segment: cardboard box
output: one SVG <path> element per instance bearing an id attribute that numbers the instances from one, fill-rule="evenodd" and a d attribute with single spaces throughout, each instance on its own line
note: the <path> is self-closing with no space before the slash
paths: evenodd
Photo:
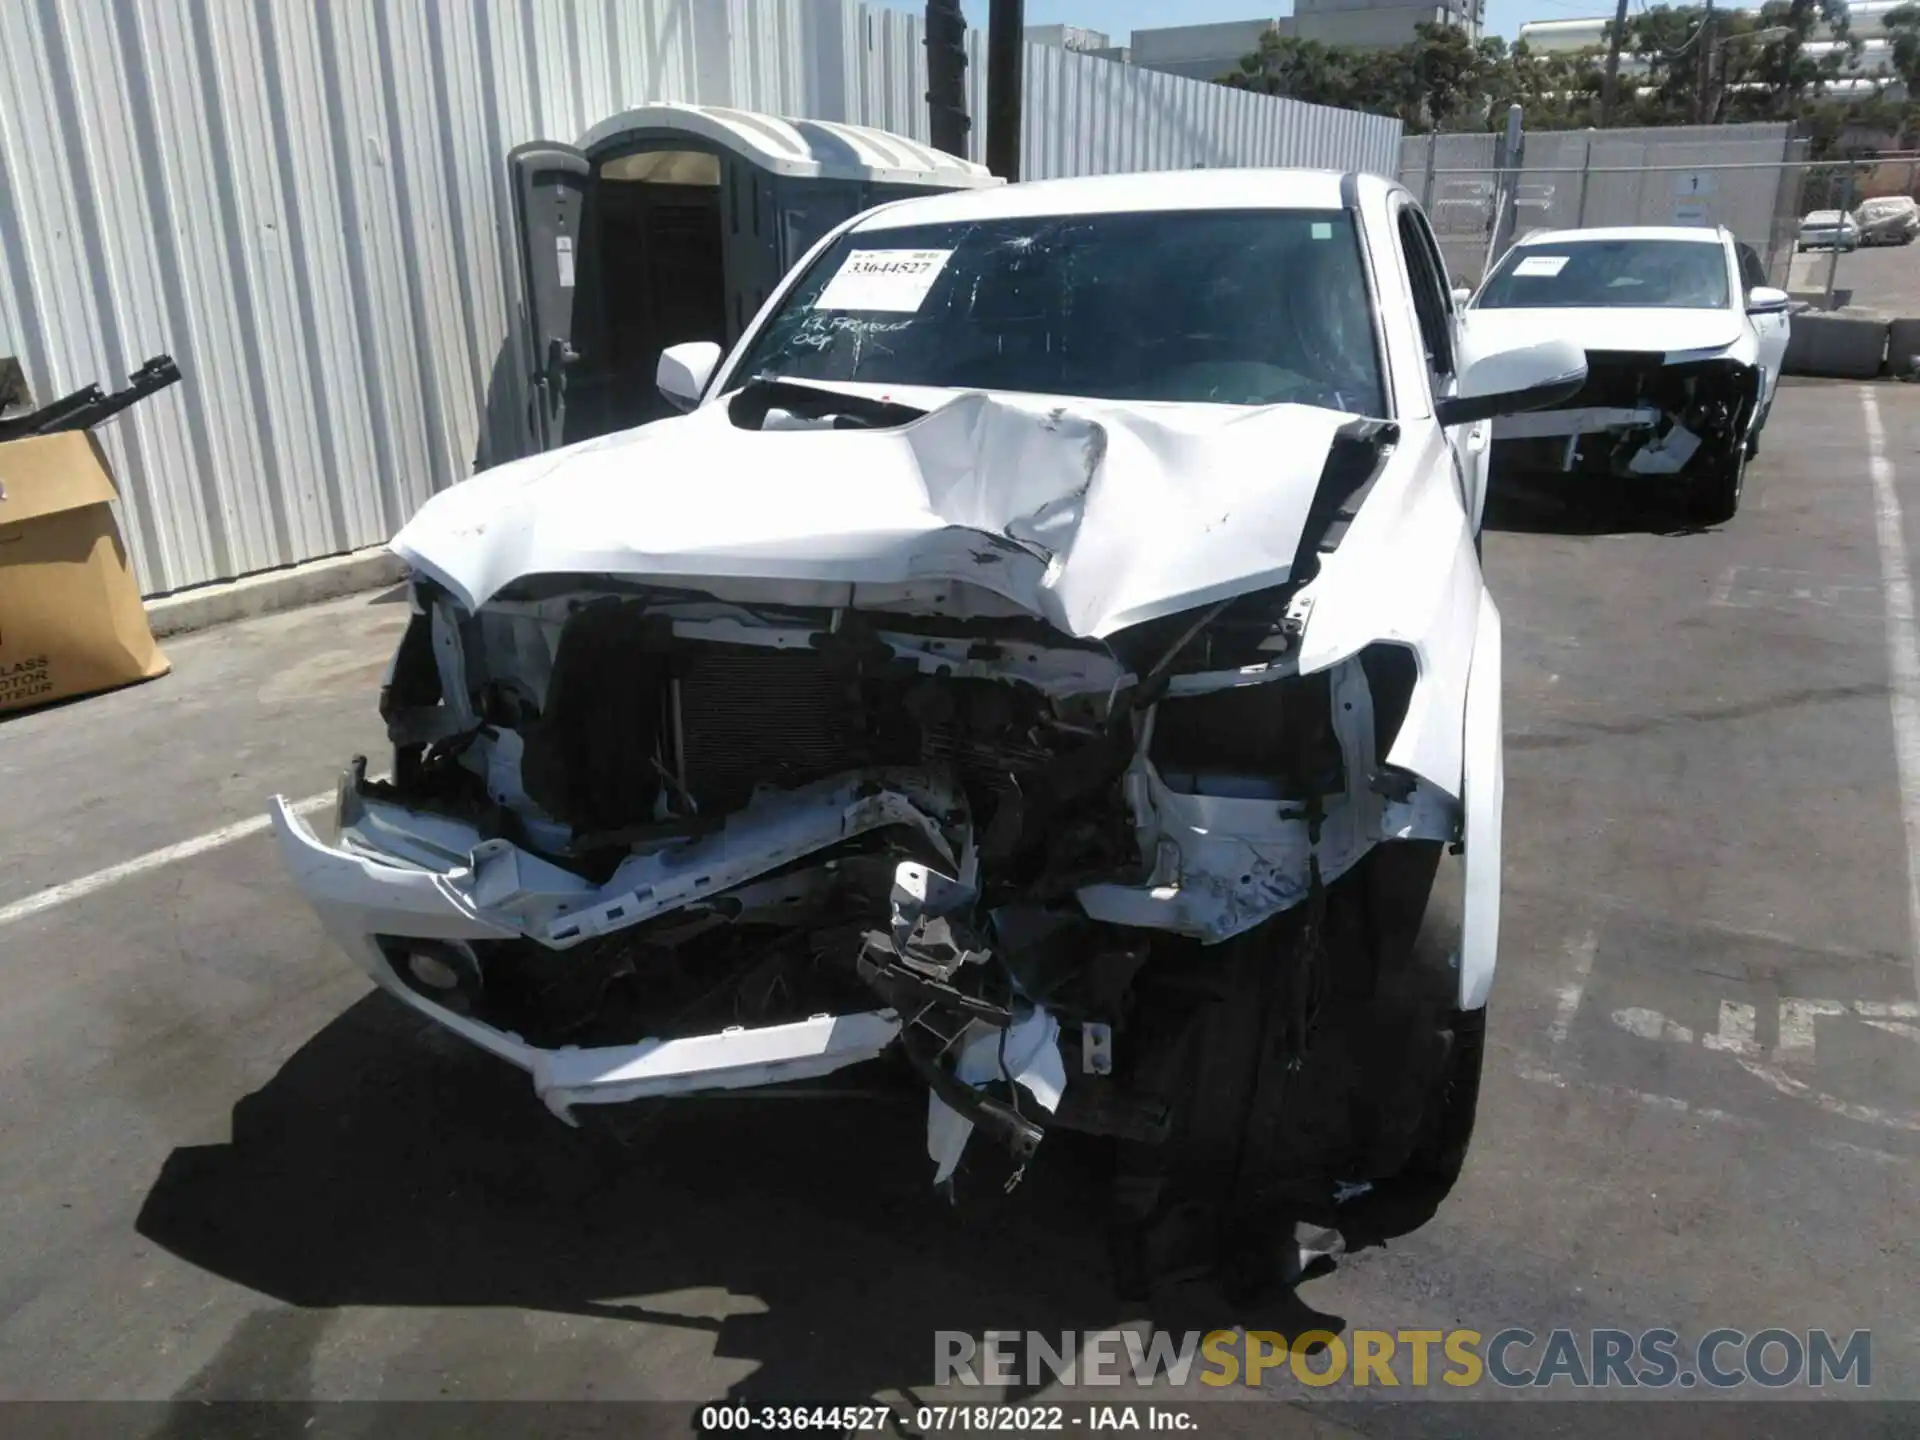
<path id="1" fill-rule="evenodd" d="M 104 455 L 89 431 L 74 431 L 0 444 L 0 713 L 161 676 L 170 668 L 153 639 L 110 505 L 116 493 Z"/>

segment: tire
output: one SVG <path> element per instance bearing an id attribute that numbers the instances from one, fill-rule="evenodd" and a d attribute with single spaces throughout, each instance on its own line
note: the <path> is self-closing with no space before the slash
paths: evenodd
<path id="1" fill-rule="evenodd" d="M 1478 1092 L 1483 1015 L 1458 1012 L 1450 957 L 1458 931 L 1458 866 L 1434 842 L 1382 844 L 1327 890 L 1320 962 L 1304 962 L 1302 906 L 1216 947 L 1175 940 L 1158 946 L 1136 984 L 1133 1088 L 1157 1096 L 1169 1114 L 1170 1134 L 1162 1145 L 1127 1140 L 1117 1144 L 1112 1238 L 1116 1280 L 1124 1293 L 1137 1297 L 1165 1284 L 1212 1274 L 1250 1293 L 1287 1278 L 1293 1224 L 1304 1221 L 1339 1229 L 1352 1249 L 1416 1229 L 1434 1214 L 1460 1173 L 1470 1139 Z M 1366 1182 L 1358 1199 L 1343 1198 L 1341 1182 Z M 1300 981 L 1311 974 L 1319 987 L 1310 1000 Z M 1310 1013 L 1306 1045 L 1299 1044 L 1302 1016 Z"/>
<path id="2" fill-rule="evenodd" d="M 1484 1060 L 1486 1011 L 1453 1013 L 1451 1060 L 1428 1110 L 1421 1137 L 1405 1167 L 1356 1203 L 1344 1208 L 1338 1225 L 1349 1251 L 1382 1243 L 1420 1228 L 1435 1215 L 1462 1175 L 1475 1127 Z"/>
<path id="3" fill-rule="evenodd" d="M 1717 456 L 1693 479 L 1687 499 L 1691 516 L 1696 522 L 1707 525 L 1724 524 L 1733 518 L 1739 506 L 1744 484 L 1744 474 L 1749 452 L 1747 446 L 1736 442 L 1727 451 Z"/>

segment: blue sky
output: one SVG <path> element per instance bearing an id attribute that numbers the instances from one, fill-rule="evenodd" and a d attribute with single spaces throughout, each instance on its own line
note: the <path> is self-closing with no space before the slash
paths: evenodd
<path id="1" fill-rule="evenodd" d="M 1121 44 L 1132 29 L 1256 18 L 1264 14 L 1291 14 L 1291 0 L 1172 0 L 1027 0 L 1026 15 L 1028 24 L 1072 24 L 1106 32 Z M 1610 13 L 1612 8 L 1605 0 L 1486 0 L 1487 32 L 1512 40 L 1520 25 L 1528 20 Z M 962 0 L 970 25 L 986 25 L 988 0 Z M 908 0 L 884 0 L 894 8 L 924 10 L 924 5 Z"/>

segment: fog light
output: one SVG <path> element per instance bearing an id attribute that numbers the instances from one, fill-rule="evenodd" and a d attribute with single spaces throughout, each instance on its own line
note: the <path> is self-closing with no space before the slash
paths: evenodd
<path id="1" fill-rule="evenodd" d="M 408 967 L 414 979 L 433 989 L 449 991 L 459 989 L 462 978 L 455 969 L 440 957 L 425 951 L 412 951 L 407 958 Z"/>
<path id="2" fill-rule="evenodd" d="M 383 936 L 380 943 L 396 974 L 408 988 L 461 1015 L 473 1015 L 478 1012 L 484 981 L 476 958 L 468 947 L 455 942 Z"/>

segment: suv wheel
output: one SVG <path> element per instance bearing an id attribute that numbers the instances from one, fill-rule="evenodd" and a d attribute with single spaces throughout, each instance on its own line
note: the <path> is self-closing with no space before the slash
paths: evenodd
<path id="1" fill-rule="evenodd" d="M 1730 443 L 1723 452 L 1712 457 L 1693 479 L 1688 499 L 1692 518 L 1703 525 L 1723 524 L 1732 519 L 1737 511 L 1743 491 L 1745 468 L 1751 451 L 1748 445 L 1737 440 Z"/>
<path id="2" fill-rule="evenodd" d="M 1250 1293 L 1286 1281 L 1294 1266 L 1293 1227 L 1303 1221 L 1339 1230 L 1350 1249 L 1409 1232 L 1429 1220 L 1461 1173 L 1477 1104 L 1485 1012 L 1459 1012 L 1452 961 L 1459 924 L 1459 864 L 1429 841 L 1381 844 L 1328 890 L 1317 942 L 1309 944 L 1302 905 L 1216 947 L 1173 939 L 1158 947 L 1135 983 L 1132 1087 L 1160 1099 L 1171 1125 L 1163 1143 L 1124 1141 L 1117 1145 L 1112 1239 L 1116 1282 L 1135 1298 L 1160 1285 L 1211 1275 Z"/>

